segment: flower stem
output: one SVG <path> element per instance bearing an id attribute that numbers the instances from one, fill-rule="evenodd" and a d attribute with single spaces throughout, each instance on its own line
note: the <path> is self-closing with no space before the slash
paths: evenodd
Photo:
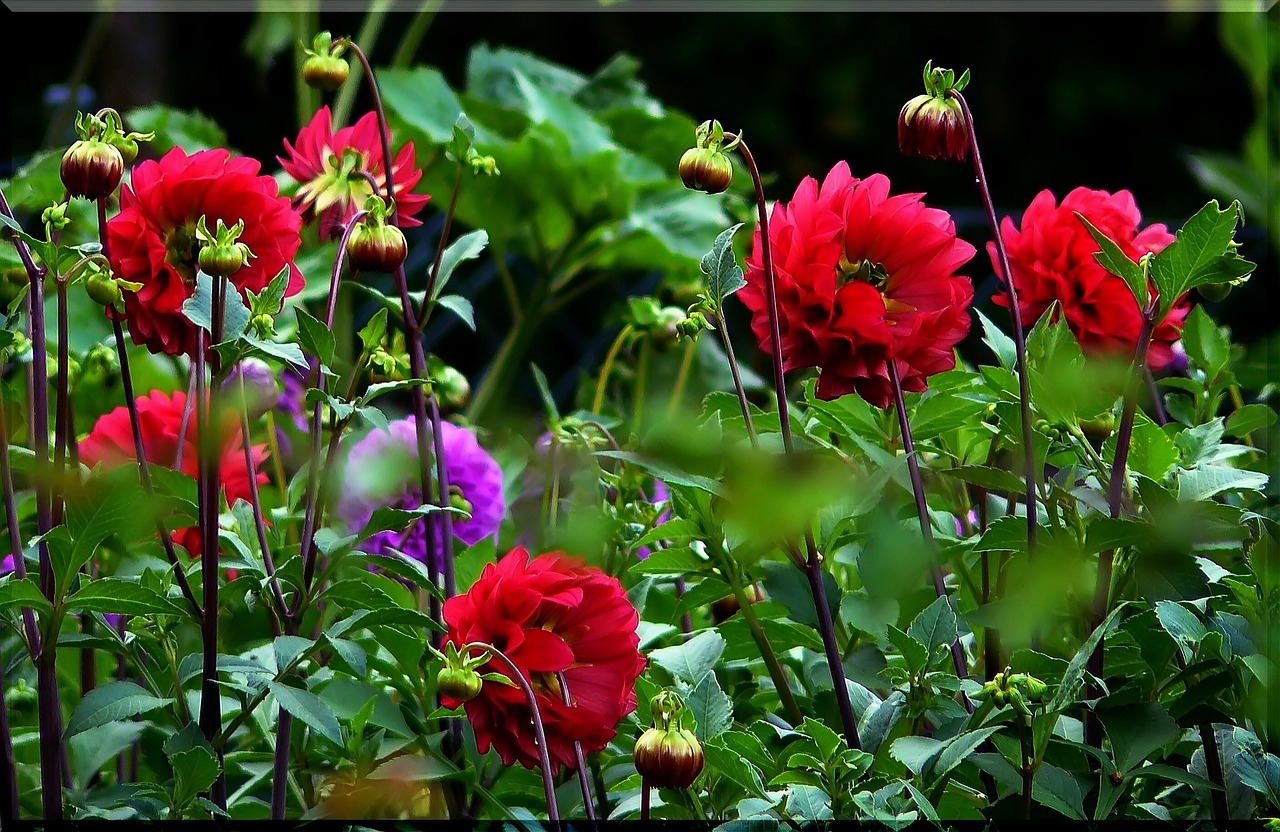
<path id="1" fill-rule="evenodd" d="M 592 413 L 600 414 L 603 405 L 609 377 L 622 347 L 634 331 L 634 327 L 629 323 L 623 327 L 615 338 L 606 356 L 597 381 L 592 406 Z"/>
<path id="2" fill-rule="evenodd" d="M 650 821 L 650 815 L 651 787 L 647 780 L 642 779 L 640 817 L 640 821 Z"/>
<path id="3" fill-rule="evenodd" d="M 56 385 L 54 463 L 54 487 L 51 496 L 51 518 L 54 525 L 62 522 L 67 471 L 66 458 L 70 424 L 68 322 L 68 303 L 66 279 L 64 275 L 55 275 L 55 284 L 57 295 L 57 376 Z"/>
<path id="4" fill-rule="evenodd" d="M 748 435 L 753 447 L 758 450 L 759 442 L 754 426 L 749 404 L 741 379 L 740 370 L 729 333 L 727 321 L 721 311 L 716 317 L 716 323 L 729 365 L 737 398 L 743 415 Z"/>
<path id="5" fill-rule="evenodd" d="M 531 709 L 532 719 L 538 751 L 545 796 L 548 810 L 548 819 L 553 822 L 559 821 L 559 812 L 555 794 L 555 787 L 543 722 L 536 695 L 520 670 L 504 653 L 492 645 L 481 642 L 473 642 L 463 646 L 459 652 L 468 653 L 473 650 L 482 650 L 488 653 L 492 659 L 497 659 L 505 668 L 508 676 L 524 693 Z"/>
<path id="6" fill-rule="evenodd" d="M 1029 821 L 1031 814 L 1035 768 L 1032 762 L 1034 758 L 1030 728 L 1021 714 L 1015 714 L 1020 745 L 1021 763 L 1020 769 L 1021 779 L 1021 818 Z"/>
<path id="7" fill-rule="evenodd" d="M 1125 395 L 1108 489 L 1108 505 L 1110 517 L 1114 519 L 1120 517 L 1127 476 L 1127 460 L 1131 443 L 1137 404 L 1137 388 L 1145 370 L 1147 356 L 1154 331 L 1157 301 L 1154 297 L 1143 313 L 1143 319 L 1135 350 L 1135 354 Z M 1115 552 L 1112 548 L 1101 553 L 1093 602 L 1091 633 L 1097 629 L 1108 613 L 1110 602 L 1110 593 Z M 1102 738 L 1102 726 L 1094 711 L 1087 712 L 1085 728 L 1085 743 L 1100 749 Z M 1088 662 L 1088 671 L 1095 678 L 1101 680 L 1105 671 L 1103 643 L 1100 639 Z M 1101 690 L 1092 683 L 1089 690 L 1089 698 L 1097 696 Z"/>
<path id="8" fill-rule="evenodd" d="M 293 718 L 291 713 L 280 707 L 278 714 L 273 767 L 273 777 L 271 797 L 271 820 L 284 820 L 286 816 L 286 804 L 289 780 L 288 769 L 288 759 L 291 742 L 291 735 Z"/>
<path id="9" fill-rule="evenodd" d="M 639 431 L 643 423 L 646 393 L 652 354 L 652 344 L 650 339 L 646 337 L 641 344 L 636 372 L 634 380 L 634 397 L 633 430 Z"/>
<path id="10" fill-rule="evenodd" d="M 250 500 L 256 532 L 273 597 L 276 605 L 275 610 L 282 623 L 287 626 L 289 619 L 289 613 L 277 576 L 266 532 L 250 437 L 250 428 L 247 412 L 247 400 L 243 373 L 238 375 L 240 399 L 239 414 L 245 465 L 249 473 L 248 482 Z"/>
<path id="11" fill-rule="evenodd" d="M 372 49 L 378 38 L 390 4 L 387 0 L 373 0 L 355 37 L 356 41 L 362 44 L 369 44 Z M 335 130 L 344 125 L 352 109 L 359 85 L 361 69 L 357 67 L 353 69 L 348 80 L 337 95 L 333 109 L 333 126 Z"/>
<path id="12" fill-rule="evenodd" d="M 960 105 L 968 132 L 976 183 L 983 202 L 1004 281 L 1013 328 L 1017 372 L 1019 380 L 1019 402 L 1022 438 L 1025 487 L 1024 496 L 1029 558 L 1034 558 L 1037 548 L 1037 534 L 1036 485 L 1040 479 L 1035 460 L 1031 412 L 1031 397 L 1026 359 L 1025 332 L 1013 273 L 987 181 L 977 140 L 973 117 L 967 101 L 959 91 L 952 89 L 949 93 Z"/>
<path id="13" fill-rule="evenodd" d="M 726 142 L 735 141 L 752 178 L 760 227 L 763 267 L 770 332 L 770 340 L 774 387 L 785 454 L 793 457 L 794 451 L 786 392 L 785 374 L 781 343 L 778 302 L 768 223 L 768 212 L 758 167 L 746 142 L 734 134 L 725 133 Z M 853 713 L 837 637 L 827 601 L 820 555 L 811 532 L 805 532 L 806 556 L 804 565 L 814 603 L 846 742 L 854 749 L 860 748 L 856 719 Z"/>
<path id="14" fill-rule="evenodd" d="M 686 345 L 672 392 L 667 412 L 667 420 L 674 419 L 678 412 L 689 377 L 696 351 L 696 340 L 690 340 Z"/>
<path id="15" fill-rule="evenodd" d="M 890 381 L 894 392 L 895 404 L 915 500 L 921 533 L 930 554 L 930 567 L 932 580 L 937 598 L 947 598 L 947 604 L 951 604 L 946 590 L 944 578 L 937 557 L 936 546 L 929 517 L 922 478 L 910 428 L 900 377 L 895 360 L 891 358 L 886 363 Z M 950 646 L 955 672 L 959 679 L 969 678 L 962 648 L 957 637 Z M 975 709 L 966 694 L 963 699 L 966 710 L 970 713 Z"/>
<path id="16" fill-rule="evenodd" d="M 13 571 L 17 580 L 25 580 L 27 576 L 26 564 L 23 552 L 19 522 L 16 510 L 14 483 L 10 463 L 7 418 L 7 408 L 0 402 L 0 485 L 3 489 L 6 521 L 10 546 L 14 561 Z M 40 637 L 34 613 L 30 608 L 23 608 L 22 613 L 27 649 L 33 658 L 40 652 Z"/>
<path id="17" fill-rule="evenodd" d="M 596 818 L 594 801 L 589 780 L 589 774 L 581 742 L 576 739 L 573 743 L 577 768 L 577 774 L 583 798 L 584 811 L 588 820 L 594 822 Z M 556 675 L 561 689 L 562 700 L 565 705 L 572 708 L 573 704 L 567 681 L 563 672 L 558 671 Z"/>
<path id="18" fill-rule="evenodd" d="M 404 33 L 392 59 L 392 67 L 401 68 L 408 66 L 412 61 L 420 44 L 443 3 L 443 0 L 424 0 L 418 12 L 413 15 L 412 21 Z"/>

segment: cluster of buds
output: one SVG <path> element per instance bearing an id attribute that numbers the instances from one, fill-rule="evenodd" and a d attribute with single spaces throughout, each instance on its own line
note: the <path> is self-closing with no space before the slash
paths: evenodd
<path id="1" fill-rule="evenodd" d="M 137 157 L 139 142 L 154 139 L 154 133 L 125 132 L 119 115 L 115 110 L 108 108 L 90 116 L 79 112 L 74 125 L 79 139 L 65 152 L 60 165 L 61 179 L 70 196 L 94 200 L 103 199 L 115 192 L 123 176 L 125 166 Z"/>
<path id="2" fill-rule="evenodd" d="M 656 348 L 664 349 L 675 343 L 681 332 L 681 327 L 687 316 L 685 311 L 675 306 L 662 306 L 656 298 L 651 297 L 629 298 L 629 323 L 635 331 L 648 337 Z"/>
<path id="3" fill-rule="evenodd" d="M 245 229 L 244 221 L 240 220 L 230 227 L 226 226 L 222 219 L 218 219 L 215 232 L 210 233 L 206 224 L 206 217 L 202 215 L 197 221 L 196 236 L 201 245 L 196 262 L 200 270 L 214 277 L 228 277 L 240 269 L 254 256 L 246 244 L 237 241 Z"/>
<path id="4" fill-rule="evenodd" d="M 702 748 L 695 734 L 684 725 L 687 713 L 678 695 L 670 691 L 662 691 L 651 700 L 653 723 L 640 737 L 635 746 L 633 757 L 635 767 L 647 787 L 684 789 L 690 787 L 702 770 L 705 762 Z"/>
<path id="5" fill-rule="evenodd" d="M 346 252 L 352 270 L 392 274 L 402 265 L 407 257 L 407 243 L 403 234 L 397 226 L 387 223 L 388 207 L 383 199 L 375 194 L 367 198 L 364 208 L 366 215 L 355 227 L 347 241 Z"/>
<path id="6" fill-rule="evenodd" d="M 372 350 L 368 359 L 371 380 L 375 382 L 400 381 L 409 378 L 411 374 L 409 358 L 403 332 L 399 330 L 391 336 L 390 342 L 385 341 Z"/>
<path id="7" fill-rule="evenodd" d="M 41 222 L 45 228 L 47 237 L 53 233 L 63 230 L 70 222 L 67 212 L 69 206 L 68 202 L 55 203 L 44 210 L 41 215 Z"/>
<path id="8" fill-rule="evenodd" d="M 551 444 L 572 447 L 580 447 L 590 454 L 609 445 L 609 439 L 595 423 L 584 420 L 576 416 L 568 415 L 549 425 L 549 431 L 538 442 L 534 449 L 540 453 L 549 453 Z"/>
<path id="9" fill-rule="evenodd" d="M 986 683 L 980 691 L 974 694 L 971 698 L 977 701 L 984 701 L 989 699 L 997 706 L 1009 705 L 1026 717 L 1031 718 L 1031 706 L 1041 702 L 1047 692 L 1047 684 L 1026 673 L 1013 673 L 1009 667 L 1005 671 L 997 673 L 991 681 Z"/>
<path id="10" fill-rule="evenodd" d="M 715 326 L 711 321 L 716 317 L 717 311 L 716 303 L 704 293 L 700 293 L 698 300 L 688 307 L 685 317 L 677 326 L 678 336 L 682 338 L 696 339 L 704 331 L 715 331 Z"/>
<path id="11" fill-rule="evenodd" d="M 678 170 L 681 179 L 686 188 L 710 194 L 718 194 L 727 190 L 732 181 L 733 173 L 732 161 L 727 154 L 738 146 L 740 135 L 726 145 L 722 125 L 716 120 L 707 120 L 696 128 L 696 145 L 685 152 L 679 161 Z"/>
<path id="12" fill-rule="evenodd" d="M 961 104 L 950 92 L 960 92 L 969 83 L 968 69 L 957 78 L 953 69 L 933 68 L 931 61 L 925 65 L 923 76 L 926 92 L 908 101 L 901 110 L 898 122 L 898 135 L 900 151 L 908 155 L 916 155 L 931 159 L 945 159 L 963 162 L 968 156 L 970 142 Z"/>
<path id="13" fill-rule="evenodd" d="M 303 66 L 302 72 L 304 80 L 310 87 L 329 92 L 334 91 L 347 80 L 349 73 L 349 65 L 341 55 L 346 51 L 347 43 L 345 39 L 334 42 L 329 31 L 322 31 L 314 37 L 311 48 L 304 47 L 304 52 L 308 56 Z"/>

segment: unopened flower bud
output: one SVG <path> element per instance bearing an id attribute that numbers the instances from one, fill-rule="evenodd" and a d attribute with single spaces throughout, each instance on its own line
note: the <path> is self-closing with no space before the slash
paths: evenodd
<path id="1" fill-rule="evenodd" d="M 223 383 L 223 390 L 230 393 L 233 401 L 238 401 L 243 381 L 243 385 L 246 413 L 250 421 L 255 421 L 274 408 L 280 397 L 280 389 L 274 373 L 266 362 L 256 358 L 245 358 L 235 366 Z"/>
<path id="2" fill-rule="evenodd" d="M 916 155 L 931 159 L 946 159 L 963 162 L 968 158 L 969 138 L 961 104 L 948 93 L 952 90 L 960 91 L 967 84 L 969 75 L 967 71 L 957 79 L 952 69 L 932 68 L 931 62 L 925 66 L 924 78 L 926 93 L 912 98 L 903 107 L 898 118 L 898 138 L 901 152 L 908 155 Z"/>
<path id="3" fill-rule="evenodd" d="M 461 668 L 446 666 L 440 670 L 437 676 L 437 684 L 438 692 L 443 696 L 465 702 L 475 698 L 481 692 L 483 685 L 483 679 L 472 669 Z"/>
<path id="4" fill-rule="evenodd" d="M 636 744 L 634 752 L 634 766 L 649 787 L 682 789 L 690 787 L 704 767 L 704 753 L 696 736 L 687 729 L 667 729 L 652 727 L 644 732 Z"/>
<path id="5" fill-rule="evenodd" d="M 342 43 L 333 48 L 331 33 L 324 31 L 316 35 L 311 49 L 305 50 L 308 57 L 304 63 L 302 72 L 304 80 L 310 87 L 329 92 L 334 91 L 347 80 L 349 73 L 349 64 L 340 56 L 345 47 Z"/>
<path id="6" fill-rule="evenodd" d="M 473 512 L 473 505 L 470 501 L 466 499 L 460 488 L 456 485 L 451 485 L 449 489 L 450 502 L 450 506 L 470 514 Z"/>
<path id="7" fill-rule="evenodd" d="M 1229 282 L 1209 284 L 1203 284 L 1195 288 L 1197 291 L 1207 302 L 1219 302 L 1225 299 L 1229 295 L 1233 288 L 1233 284 Z"/>
<path id="8" fill-rule="evenodd" d="M 215 231 L 211 233 L 207 228 L 205 216 L 201 215 L 197 223 L 196 230 L 197 239 L 202 243 L 197 259 L 198 266 L 200 270 L 214 277 L 228 277 L 244 266 L 254 256 L 245 243 L 236 242 L 245 228 L 243 220 L 230 227 L 226 226 L 222 219 L 218 219 Z"/>
<path id="9" fill-rule="evenodd" d="M 41 217 L 41 222 L 55 231 L 59 231 L 65 228 L 70 222 L 66 215 L 68 204 L 64 202 L 52 205 L 43 211 Z"/>
<path id="10" fill-rule="evenodd" d="M 678 169 L 681 180 L 686 188 L 712 194 L 717 194 L 726 191 L 733 180 L 733 163 L 726 154 L 717 149 L 696 147 L 686 151 L 680 159 Z"/>
<path id="11" fill-rule="evenodd" d="M 655 348 L 664 349 L 674 344 L 680 334 L 680 326 L 687 317 L 686 312 L 678 307 L 668 306 L 659 310 L 656 323 L 650 332 Z"/>
<path id="12" fill-rule="evenodd" d="M 254 331 L 259 339 L 265 340 L 273 337 L 275 333 L 274 318 L 269 314 L 264 313 L 253 317 L 250 322 L 250 326 Z"/>
<path id="13" fill-rule="evenodd" d="M 65 152 L 60 165 L 61 179 L 70 196 L 94 200 L 102 199 L 114 193 L 122 178 L 125 164 L 124 159 L 119 149 L 96 135 L 90 138 L 78 140 Z"/>
<path id="14" fill-rule="evenodd" d="M 37 691 L 33 688 L 28 686 L 24 679 L 19 679 L 16 685 L 8 688 L 5 692 L 7 705 L 15 710 L 24 710 L 37 704 L 38 698 Z"/>
<path id="15" fill-rule="evenodd" d="M 85 282 L 87 292 L 91 299 L 102 306 L 114 308 L 122 301 L 122 291 L 118 282 L 112 277 L 108 271 L 100 269 L 94 269 Z"/>
<path id="16" fill-rule="evenodd" d="M 398 227 L 385 223 L 386 207 L 382 200 L 375 196 L 366 202 L 367 217 L 355 226 L 347 242 L 346 251 L 352 270 L 392 274 L 403 264 L 407 256 L 407 243 L 403 234 Z"/>

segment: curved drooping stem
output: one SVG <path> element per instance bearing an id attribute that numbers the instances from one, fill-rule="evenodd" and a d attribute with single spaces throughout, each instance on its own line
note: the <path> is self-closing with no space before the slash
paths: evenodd
<path id="1" fill-rule="evenodd" d="M 544 726 L 536 695 L 529 683 L 520 670 L 504 653 L 492 645 L 481 642 L 472 642 L 461 647 L 459 652 L 465 655 L 474 650 L 483 650 L 505 667 L 508 676 L 524 693 L 531 709 L 532 719 L 539 756 L 539 760 L 549 820 L 555 822 L 559 820 L 559 812 L 555 794 L 554 776 L 552 771 Z"/>
<path id="2" fill-rule="evenodd" d="M 0 486 L 3 490 L 6 523 L 10 548 L 13 556 L 13 573 L 18 580 L 26 580 L 27 573 L 15 500 L 15 490 L 9 458 L 7 414 L 5 405 L 0 402 Z M 34 659 L 40 649 L 40 638 L 33 610 L 28 607 L 22 610 L 24 629 L 28 650 Z"/>
<path id="3" fill-rule="evenodd" d="M 596 817 L 594 803 L 585 756 L 580 741 L 576 740 L 573 743 L 577 765 L 577 773 L 583 798 L 584 809 L 588 821 L 595 821 Z M 557 672 L 556 676 L 561 689 L 562 699 L 565 705 L 572 706 L 572 700 L 567 681 L 563 672 Z"/>
<path id="4" fill-rule="evenodd" d="M 784 364 L 782 353 L 777 293 L 768 222 L 768 212 L 758 167 L 747 144 L 737 135 L 724 133 L 725 142 L 735 143 L 751 175 L 755 192 L 760 231 L 766 302 L 769 322 L 773 380 L 785 453 L 790 456 L 794 453 L 786 391 Z M 806 556 L 804 566 L 814 604 L 846 742 L 851 748 L 860 749 L 860 742 L 843 666 L 843 662 L 826 594 L 821 558 L 811 532 L 805 532 Z"/>
<path id="5" fill-rule="evenodd" d="M 1025 334 L 1013 272 L 988 185 L 975 132 L 972 114 L 964 97 L 958 90 L 952 89 L 949 93 L 960 105 L 966 124 L 976 181 L 984 206 L 1002 273 L 1012 321 L 1019 387 L 1019 397 L 1025 485 L 1024 499 L 1027 518 L 1028 556 L 1034 558 L 1037 546 L 1037 530 L 1036 487 L 1040 477 L 1036 467 L 1030 406 L 1031 398 L 1026 360 Z"/>
<path id="6" fill-rule="evenodd" d="M 885 362 L 894 394 L 896 409 L 916 505 L 921 533 L 930 555 L 930 570 L 936 596 L 940 598 L 948 598 L 947 603 L 951 603 L 947 595 L 944 578 L 937 557 L 936 546 L 928 513 L 922 478 L 907 415 L 900 377 L 895 361 L 891 358 Z M 958 679 L 967 679 L 968 674 L 963 651 L 958 638 L 949 646 Z M 966 695 L 963 700 L 967 711 L 973 713 L 974 707 Z"/>

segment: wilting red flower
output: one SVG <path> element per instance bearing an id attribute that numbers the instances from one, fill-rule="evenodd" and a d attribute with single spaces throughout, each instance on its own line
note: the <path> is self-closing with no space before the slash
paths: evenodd
<path id="1" fill-rule="evenodd" d="M 234 156 L 222 148 L 188 154 L 176 146 L 158 161 L 146 161 L 133 168 L 131 184 L 121 187 L 121 212 L 107 223 L 111 265 L 118 277 L 144 285 L 137 293 L 124 292 L 125 312 L 132 340 L 155 353 L 194 354 L 197 328 L 182 314 L 182 305 L 194 292 L 199 245 L 195 230 L 201 215 L 211 229 L 220 218 L 228 227 L 243 219 L 245 228 L 238 241 L 247 246 L 254 256 L 228 279 L 247 301 L 246 291 L 259 292 L 287 265 L 291 273 L 286 295 L 294 295 L 303 288 L 303 277 L 292 262 L 300 244 L 301 220 L 270 176 L 258 176 L 260 165 L 255 159 Z"/>
<path id="2" fill-rule="evenodd" d="M 1007 216 L 1001 227 L 1015 279 L 1020 311 L 1028 328 L 1057 300 L 1074 336 L 1084 348 L 1133 356 L 1143 317 L 1135 298 L 1123 279 L 1106 271 L 1093 257 L 1100 247 L 1074 213 L 1079 212 L 1110 238 L 1135 262 L 1146 252 L 1159 252 L 1176 238 L 1160 223 L 1139 230 L 1140 215 L 1131 192 L 1123 190 L 1116 193 L 1079 187 L 1071 191 L 1058 206 L 1051 190 L 1042 190 L 1023 214 L 1020 231 Z M 1173 360 L 1172 344 L 1177 340 L 1191 304 L 1184 296 L 1154 331 L 1147 362 L 1153 370 L 1161 370 Z M 1004 279 L 993 242 L 986 246 L 998 277 Z M 1007 297 L 1002 291 L 994 298 L 998 304 L 1008 307 Z"/>
<path id="3" fill-rule="evenodd" d="M 905 391 L 923 392 L 929 376 L 955 367 L 953 348 L 969 331 L 968 307 L 974 294 L 969 279 L 954 272 L 974 255 L 974 247 L 956 237 L 953 219 L 945 211 L 926 207 L 918 194 L 889 195 L 889 180 L 879 173 L 862 180 L 853 177 L 846 162 L 838 163 L 820 186 L 813 177 L 806 177 L 789 203 L 775 205 L 768 224 L 776 277 L 784 368 L 789 371 L 813 367 L 820 369 L 816 392 L 824 400 L 855 392 L 877 407 L 888 407 L 893 400 L 886 362 L 894 359 Z M 764 351 L 772 350 L 759 228 L 747 261 L 746 286 L 737 295 L 752 313 L 751 326 Z"/>
<path id="4" fill-rule="evenodd" d="M 461 646 L 473 642 L 487 642 L 505 653 L 530 683 L 539 702 L 553 771 L 577 767 L 572 742 L 581 741 L 585 754 L 602 749 L 615 735 L 618 722 L 635 708 L 634 683 L 646 664 L 638 651 L 638 615 L 618 581 L 557 551 L 530 559 L 528 551 L 517 547 L 495 564 L 488 564 L 469 592 L 446 600 L 444 612 L 449 641 Z M 487 681 L 479 695 L 464 704 L 482 754 L 492 745 L 507 766 L 516 762 L 533 769 L 539 760 L 528 702 L 520 688 Z M 565 705 L 556 673 L 563 672 L 573 704 Z M 478 671 L 508 673 L 503 665 L 492 660 Z M 445 706 L 456 707 L 457 701 L 443 698 Z"/>
<path id="5" fill-rule="evenodd" d="M 295 203 L 307 221 L 318 219 L 321 238 L 337 238 L 345 225 L 373 193 L 366 172 L 378 183 L 379 193 L 385 193 L 386 182 L 380 134 L 375 113 L 368 113 L 351 126 L 333 132 L 330 109 L 324 105 L 298 134 L 295 147 L 285 140 L 288 157 L 277 157 L 283 169 L 301 185 L 295 197 Z M 408 141 L 393 159 L 393 174 L 399 225 L 406 228 L 422 224 L 412 216 L 429 202 L 430 196 L 410 192 L 422 177 L 422 170 L 415 167 L 414 143 Z"/>
<path id="6" fill-rule="evenodd" d="M 177 390 L 170 396 L 158 390 L 136 399 L 144 451 L 149 465 L 173 469 L 178 456 L 181 421 L 186 402 L 186 393 Z M 99 418 L 88 435 L 79 445 L 81 461 L 90 468 L 100 463 L 108 467 L 137 459 L 128 411 L 125 406 L 120 406 Z M 228 504 L 250 499 L 249 470 L 245 463 L 242 433 L 233 416 L 225 422 L 221 434 L 220 478 Z M 181 445 L 181 471 L 193 477 L 197 476 L 198 462 L 196 419 L 192 412 Z M 195 558 L 201 554 L 199 528 L 191 527 L 177 530 L 172 538 Z M 256 471 L 267 458 L 266 445 L 252 446 L 255 474 L 260 485 L 268 481 L 267 474 Z"/>

